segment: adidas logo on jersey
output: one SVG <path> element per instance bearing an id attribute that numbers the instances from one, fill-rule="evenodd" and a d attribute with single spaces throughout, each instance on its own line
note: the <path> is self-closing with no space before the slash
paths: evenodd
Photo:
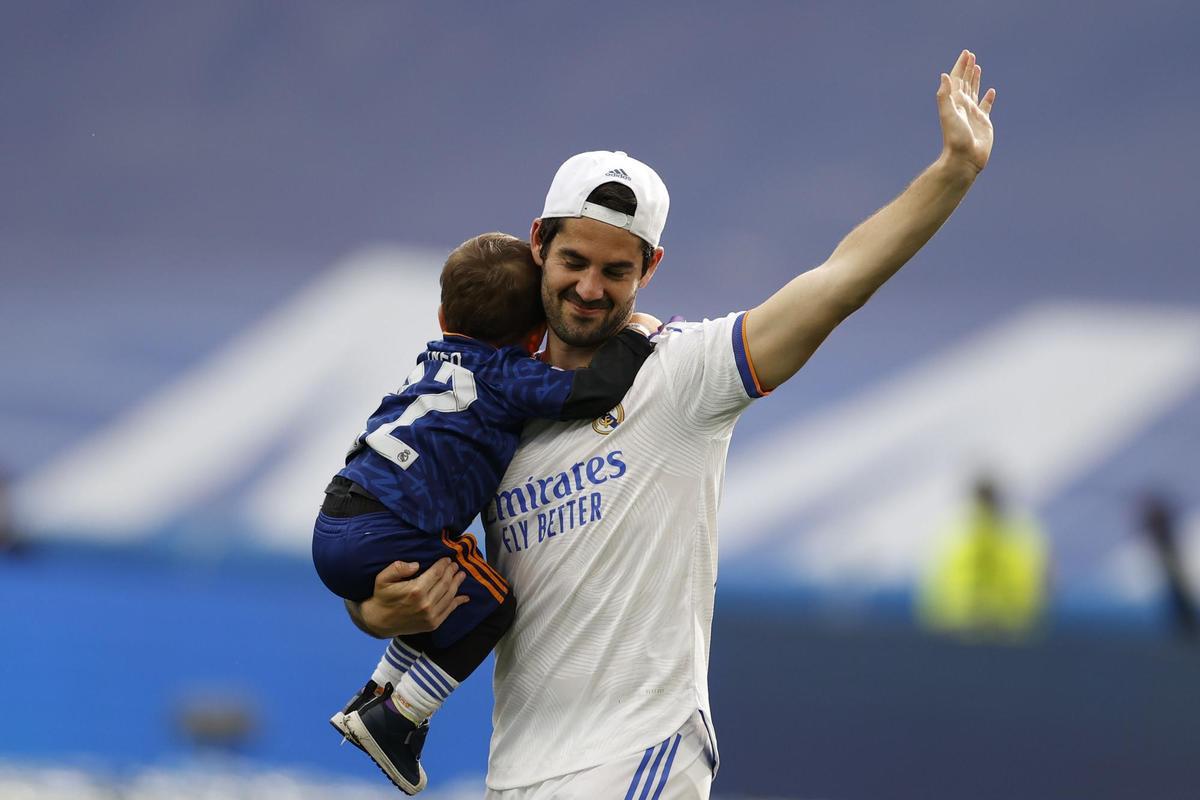
<path id="1" fill-rule="evenodd" d="M 612 177 L 627 181 L 631 181 L 630 177 L 623 169 L 615 168 L 605 173 L 605 177 Z"/>

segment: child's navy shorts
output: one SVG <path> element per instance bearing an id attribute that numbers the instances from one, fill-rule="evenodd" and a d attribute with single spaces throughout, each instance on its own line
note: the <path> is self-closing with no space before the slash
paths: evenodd
<path id="1" fill-rule="evenodd" d="M 466 577 L 457 593 L 470 597 L 469 602 L 457 607 L 431 635 L 434 647 L 448 647 L 479 624 L 508 599 L 509 587 L 497 571 L 485 561 L 472 534 L 452 537 L 445 533 L 435 536 L 409 525 L 351 481 L 338 477 L 328 487 L 325 501 L 315 523 L 313 542 L 313 560 L 319 577 L 332 592 L 346 599 L 359 602 L 373 595 L 376 575 L 394 561 L 417 562 L 422 573 L 444 556 L 453 559 Z"/>

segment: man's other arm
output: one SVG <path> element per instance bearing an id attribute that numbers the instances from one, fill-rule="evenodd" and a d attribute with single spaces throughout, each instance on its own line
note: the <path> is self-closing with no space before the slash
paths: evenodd
<path id="1" fill-rule="evenodd" d="M 430 631 L 436 629 L 454 609 L 467 602 L 468 597 L 456 594 L 466 576 L 449 558 L 442 558 L 419 576 L 414 578 L 418 565 L 410 562 L 393 562 L 376 576 L 373 596 L 359 603 L 345 600 L 346 610 L 357 627 L 377 639 Z"/>
<path id="2" fill-rule="evenodd" d="M 929 240 L 953 212 L 989 159 L 994 135 L 989 116 L 995 97 L 994 88 L 978 99 L 981 72 L 973 54 L 964 49 L 949 75 L 942 74 L 937 99 L 944 148 L 936 161 L 922 173 L 900 195 L 849 233 L 823 264 L 796 277 L 766 301 L 747 314 L 745 334 L 749 355 L 764 389 L 774 389 L 801 368 L 833 329 L 862 305 Z"/>

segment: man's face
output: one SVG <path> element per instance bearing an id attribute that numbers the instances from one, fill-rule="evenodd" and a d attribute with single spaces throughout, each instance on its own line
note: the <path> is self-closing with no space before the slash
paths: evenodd
<path id="1" fill-rule="evenodd" d="M 588 218 L 565 219 L 561 228 L 554 238 L 544 261 L 540 257 L 540 240 L 537 220 L 534 226 L 534 258 L 543 269 L 541 292 L 549 328 L 562 342 L 575 347 L 597 347 L 621 329 L 632 312 L 637 291 L 649 282 L 662 255 L 661 248 L 656 250 L 649 269 L 643 277 L 641 241 L 628 231 Z"/>

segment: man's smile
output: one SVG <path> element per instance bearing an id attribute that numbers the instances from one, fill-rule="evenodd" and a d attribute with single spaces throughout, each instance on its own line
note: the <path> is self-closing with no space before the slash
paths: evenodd
<path id="1" fill-rule="evenodd" d="M 602 315 L 611 309 L 613 305 L 612 301 L 608 300 L 585 301 L 576 293 L 572 291 L 563 292 L 562 298 L 570 304 L 574 313 L 581 316 L 597 316 Z"/>

